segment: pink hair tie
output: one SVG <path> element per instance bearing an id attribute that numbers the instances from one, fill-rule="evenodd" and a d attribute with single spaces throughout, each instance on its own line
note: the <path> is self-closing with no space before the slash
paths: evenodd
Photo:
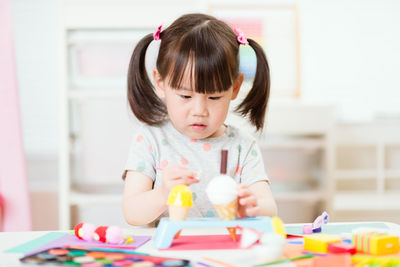
<path id="1" fill-rule="evenodd" d="M 249 43 L 243 32 L 240 28 L 234 28 L 234 31 L 237 36 L 237 40 L 240 44 L 244 45 L 248 45 Z"/>
<path id="2" fill-rule="evenodd" d="M 157 32 L 154 32 L 153 36 L 154 40 L 160 40 L 160 35 L 162 27 L 162 23 L 161 25 L 159 25 L 156 31 Z"/>

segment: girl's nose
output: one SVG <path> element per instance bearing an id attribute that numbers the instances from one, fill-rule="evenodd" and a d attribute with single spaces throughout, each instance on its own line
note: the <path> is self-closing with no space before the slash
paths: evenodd
<path id="1" fill-rule="evenodd" d="M 207 102 L 203 97 L 197 97 L 199 98 L 195 98 L 194 104 L 192 108 L 192 114 L 195 116 L 206 116 L 208 115 Z"/>

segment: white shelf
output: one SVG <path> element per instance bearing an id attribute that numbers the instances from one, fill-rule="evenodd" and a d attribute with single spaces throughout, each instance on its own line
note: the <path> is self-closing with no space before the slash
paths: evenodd
<path id="1" fill-rule="evenodd" d="M 399 178 L 400 180 L 400 170 L 386 170 L 385 173 L 385 178 Z"/>
<path id="2" fill-rule="evenodd" d="M 338 211 L 348 211 L 361 210 L 365 211 L 380 210 L 400 210 L 400 192 L 396 193 L 392 193 L 379 194 L 375 192 L 367 193 L 360 193 L 350 192 L 348 193 L 336 193 L 334 197 L 333 204 L 333 208 Z"/>
<path id="3" fill-rule="evenodd" d="M 352 170 L 336 170 L 334 173 L 336 179 L 340 180 L 359 179 L 367 179 L 376 178 L 377 176 L 377 170 L 375 169 L 354 169 Z"/>

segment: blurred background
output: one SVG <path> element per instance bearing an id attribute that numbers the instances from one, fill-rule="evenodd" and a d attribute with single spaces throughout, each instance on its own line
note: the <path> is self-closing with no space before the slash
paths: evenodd
<path id="1" fill-rule="evenodd" d="M 262 44 L 269 60 L 271 72 L 271 100 L 266 118 L 266 126 L 263 134 L 256 134 L 263 152 L 266 169 L 271 181 L 271 186 L 279 207 L 279 215 L 285 223 L 300 222 L 312 222 L 323 210 L 327 210 L 333 221 L 389 221 L 400 223 L 400 30 L 400 2 L 395 0 L 356 0 L 230 1 L 204 0 L 200 1 L 72 0 L 10 0 L 12 36 L 15 54 L 16 71 L 22 126 L 22 135 L 33 230 L 52 230 L 71 227 L 79 221 L 108 225 L 114 224 L 126 227 L 121 209 L 123 182 L 121 177 L 132 134 L 137 123 L 130 113 L 126 99 L 126 76 L 130 55 L 137 41 L 146 34 L 152 33 L 162 22 L 165 28 L 180 15 L 191 12 L 207 13 L 222 19 L 234 27 L 240 27 L 246 35 Z M 243 98 L 251 85 L 254 72 L 254 55 L 250 47 L 240 47 L 241 70 L 246 78 L 238 101 Z M 148 70 L 152 68 L 157 54 L 157 42 L 152 42 L 147 53 Z M 254 131 L 245 121 L 231 114 L 227 122 Z"/>

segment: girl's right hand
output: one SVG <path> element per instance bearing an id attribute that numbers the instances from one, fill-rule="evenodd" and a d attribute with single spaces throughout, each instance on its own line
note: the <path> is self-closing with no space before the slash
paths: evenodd
<path id="1" fill-rule="evenodd" d="M 169 166 L 163 169 L 162 174 L 162 186 L 164 190 L 168 195 L 170 191 L 170 190 L 177 185 L 182 184 L 189 185 L 194 183 L 198 183 L 199 181 L 196 177 L 195 179 L 196 173 L 182 166 L 178 165 L 172 165 L 174 166 Z"/>

